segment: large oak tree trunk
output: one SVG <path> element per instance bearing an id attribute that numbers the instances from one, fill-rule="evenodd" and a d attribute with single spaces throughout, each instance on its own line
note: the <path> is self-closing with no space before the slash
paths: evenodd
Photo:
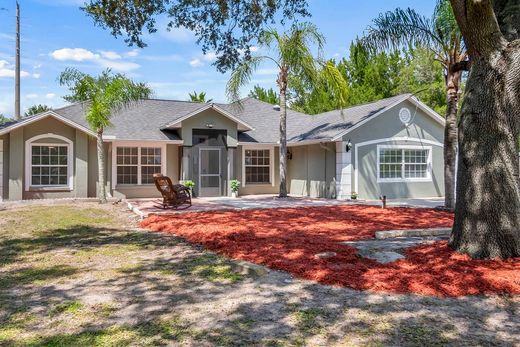
<path id="1" fill-rule="evenodd" d="M 99 191 L 98 189 L 99 199 L 100 203 L 106 203 L 107 201 L 106 189 L 105 170 L 105 159 L 102 134 L 103 136 L 103 128 L 98 129 L 96 134 L 97 136 L 97 149 L 98 167 L 98 171 Z"/>
<path id="2" fill-rule="evenodd" d="M 520 33 L 520 23 L 512 21 L 520 15 L 520 0 L 451 0 L 452 8 L 464 38 L 471 62 L 471 68 L 461 112 L 461 119 L 459 125 L 459 151 L 457 181 L 457 192 L 454 225 L 449 246 L 474 258 L 506 258 L 520 256 L 520 200 L 518 146 L 520 111 Z"/>
<path id="3" fill-rule="evenodd" d="M 452 210 L 455 206 L 455 180 L 456 166 L 457 146 L 458 142 L 457 135 L 458 130 L 457 125 L 458 103 L 461 77 L 461 71 L 453 71 L 453 66 L 449 66 L 446 78 L 447 92 L 447 106 L 446 121 L 444 139 L 444 173 L 445 195 L 445 207 Z"/>
<path id="4" fill-rule="evenodd" d="M 279 161 L 280 176 L 279 195 L 280 198 L 284 198 L 287 197 L 287 184 L 286 182 L 287 170 L 287 112 L 286 97 L 287 83 L 288 69 L 283 65 L 281 69 L 279 75 L 278 82 L 280 89 L 280 119 L 279 130 L 280 134 Z"/>
<path id="5" fill-rule="evenodd" d="M 450 242 L 451 247 L 474 258 L 506 258 L 520 256 L 520 204 L 518 142 L 520 114 L 520 42 L 510 43 L 502 50 L 485 58 L 478 58 L 473 60 L 462 109 L 459 130 L 459 151 L 455 221 Z"/>

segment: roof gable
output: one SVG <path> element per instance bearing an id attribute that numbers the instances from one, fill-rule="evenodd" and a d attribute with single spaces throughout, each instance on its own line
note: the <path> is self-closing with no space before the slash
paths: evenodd
<path id="1" fill-rule="evenodd" d="M 167 129 L 178 128 L 182 127 L 182 122 L 203 112 L 210 109 L 214 110 L 225 117 L 237 123 L 237 127 L 239 131 L 245 131 L 254 130 L 253 126 L 242 120 L 218 105 L 213 103 L 209 103 L 173 121 L 168 123 L 161 127 L 161 129 Z"/>

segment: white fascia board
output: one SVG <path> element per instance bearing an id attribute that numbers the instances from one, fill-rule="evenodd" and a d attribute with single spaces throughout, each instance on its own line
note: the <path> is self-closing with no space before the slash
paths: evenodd
<path id="1" fill-rule="evenodd" d="M 0 135 L 3 135 L 12 131 L 16 129 L 30 124 L 45 118 L 49 117 L 53 117 L 58 120 L 72 127 L 82 131 L 90 135 L 95 136 L 97 135 L 93 131 L 78 124 L 60 115 L 53 111 L 46 111 L 39 115 L 27 118 L 23 120 L 5 128 L 0 130 Z"/>
<path id="2" fill-rule="evenodd" d="M 208 104 L 178 119 L 171 123 L 169 123 L 162 127 L 162 129 L 169 128 L 178 128 L 182 127 L 182 121 L 192 117 L 204 111 L 209 109 L 213 109 L 221 114 L 237 123 L 237 124 L 242 126 L 237 128 L 238 130 L 243 131 L 247 131 L 254 130 L 254 127 L 240 119 L 223 109 L 217 105 L 213 104 Z"/>

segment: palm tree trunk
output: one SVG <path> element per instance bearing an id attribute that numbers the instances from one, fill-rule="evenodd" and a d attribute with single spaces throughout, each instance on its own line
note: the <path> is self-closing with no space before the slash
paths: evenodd
<path id="1" fill-rule="evenodd" d="M 98 128 L 96 133 L 97 141 L 97 146 L 98 168 L 98 175 L 99 187 L 98 194 L 100 203 L 106 203 L 107 201 L 106 191 L 105 172 L 105 159 L 103 141 L 102 134 L 103 136 L 103 128 Z"/>
<path id="2" fill-rule="evenodd" d="M 288 68 L 284 65 L 280 70 L 278 81 L 278 84 L 280 88 L 280 123 L 279 127 L 280 135 L 280 145 L 279 149 L 280 163 L 280 175 L 279 198 L 287 198 L 287 185 L 286 181 L 287 171 L 287 119 L 287 113 L 286 96 Z"/>
<path id="3" fill-rule="evenodd" d="M 455 182 L 456 163 L 458 140 L 458 129 L 457 125 L 458 105 L 459 92 L 461 76 L 461 71 L 453 71 L 453 67 L 449 66 L 446 78 L 447 92 L 447 106 L 446 121 L 444 139 L 444 173 L 445 195 L 445 207 L 449 209 L 454 209 L 455 205 Z"/>

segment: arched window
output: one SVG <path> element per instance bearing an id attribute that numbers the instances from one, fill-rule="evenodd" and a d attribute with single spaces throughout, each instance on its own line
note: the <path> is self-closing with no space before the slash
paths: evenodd
<path id="1" fill-rule="evenodd" d="M 72 141 L 65 137 L 54 134 L 44 134 L 33 137 L 25 142 L 25 190 L 52 189 L 61 189 L 73 190 L 73 145 Z"/>

